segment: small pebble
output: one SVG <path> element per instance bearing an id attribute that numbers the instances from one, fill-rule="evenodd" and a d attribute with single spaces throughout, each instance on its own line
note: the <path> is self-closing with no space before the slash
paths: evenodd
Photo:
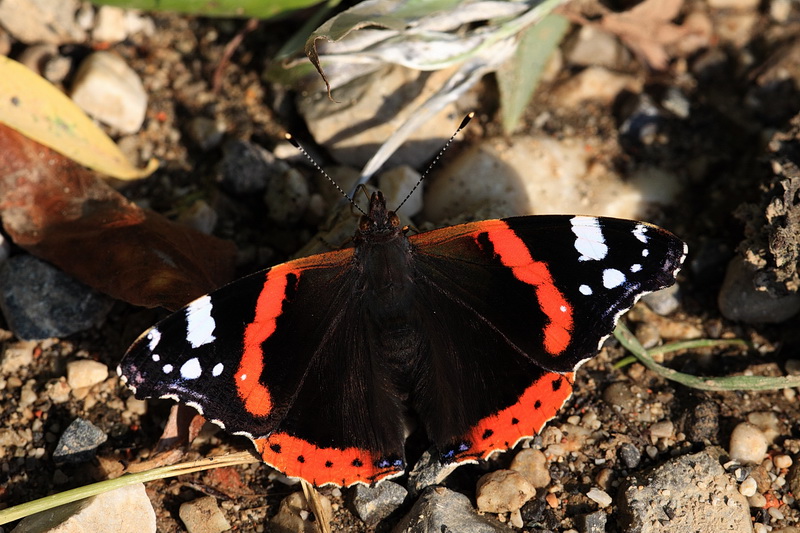
<path id="1" fill-rule="evenodd" d="M 751 464 L 760 463 L 766 455 L 768 444 L 767 439 L 762 431 L 756 426 L 747 422 L 742 422 L 735 427 L 731 435 L 730 442 L 729 451 L 731 458 L 745 464 Z"/>
<path id="2" fill-rule="evenodd" d="M 67 362 L 67 383 L 73 389 L 89 387 L 102 382 L 108 377 L 108 367 L 102 363 L 93 360 L 85 359 Z"/>
<path id="3" fill-rule="evenodd" d="M 608 516 L 606 512 L 602 511 L 596 511 L 596 512 L 584 515 L 578 518 L 579 523 L 582 522 L 582 533 L 605 533 L 607 524 Z"/>
<path id="4" fill-rule="evenodd" d="M 206 117 L 198 116 L 189 120 L 187 124 L 187 132 L 190 138 L 202 149 L 206 151 L 214 149 L 221 143 L 225 133 L 226 128 L 223 122 Z"/>
<path id="5" fill-rule="evenodd" d="M 217 224 L 219 217 L 215 210 L 202 199 L 198 199 L 186 210 L 181 213 L 178 218 L 178 222 L 194 229 L 204 234 L 211 235 Z"/>
<path id="6" fill-rule="evenodd" d="M 281 501 L 278 512 L 269 522 L 270 526 L 270 531 L 287 531 L 292 532 L 297 531 L 301 532 L 310 531 L 316 531 L 316 526 L 308 520 L 311 517 L 308 504 L 305 497 L 302 492 L 296 492 L 287 496 Z M 320 501 L 323 508 L 323 512 L 329 517 L 333 517 L 333 510 L 331 504 L 330 499 L 323 495 L 320 495 Z"/>
<path id="7" fill-rule="evenodd" d="M 773 519 L 777 521 L 784 520 L 785 516 L 783 512 L 777 507 L 771 507 L 768 511 L 769 514 L 772 518 Z"/>
<path id="8" fill-rule="evenodd" d="M 280 224 L 289 224 L 298 221 L 304 214 L 308 206 L 310 198 L 309 186 L 304 175 L 295 169 L 290 169 L 280 175 L 276 176 L 268 182 L 264 199 L 267 209 L 267 216 L 272 220 Z"/>
<path id="9" fill-rule="evenodd" d="M 409 492 L 404 487 L 391 481 L 385 481 L 375 486 L 358 485 L 353 489 L 352 500 L 352 505 L 358 517 L 369 527 L 374 527 L 402 505 Z"/>
<path id="10" fill-rule="evenodd" d="M 748 497 L 755 495 L 757 490 L 757 483 L 752 477 L 748 477 L 740 484 L 739 491 L 743 496 Z"/>
<path id="11" fill-rule="evenodd" d="M 93 117 L 117 129 L 122 133 L 134 133 L 139 130 L 144 120 L 147 107 L 147 94 L 139 77 L 122 58 L 110 52 L 100 51 L 92 54 L 83 60 L 76 73 L 70 96 L 76 104 Z"/>
<path id="12" fill-rule="evenodd" d="M 92 34 L 93 39 L 101 42 L 116 43 L 124 40 L 127 36 L 127 32 L 125 22 L 125 17 L 126 13 L 124 9 L 118 7 L 108 6 L 101 6 L 98 11 L 96 16 L 95 25 Z"/>
<path id="13" fill-rule="evenodd" d="M 550 493 L 546 495 L 545 499 L 548 505 L 553 509 L 557 509 L 560 505 L 559 499 L 558 498 L 555 494 L 551 493 Z"/>
<path id="14" fill-rule="evenodd" d="M 206 496 L 181 504 L 179 511 L 179 515 L 189 533 L 220 533 L 231 528 L 230 524 L 227 520 L 224 514 L 220 509 L 215 498 L 211 496 Z"/>
<path id="15" fill-rule="evenodd" d="M 674 433 L 674 426 L 672 421 L 666 420 L 667 421 L 662 421 L 652 424 L 649 429 L 652 438 L 656 439 L 661 438 L 671 438 Z"/>
<path id="16" fill-rule="evenodd" d="M 412 168 L 406 165 L 401 165 L 379 175 L 378 178 L 378 187 L 383 192 L 387 204 L 391 209 L 395 209 L 407 196 L 418 182 L 420 178 L 420 174 Z M 421 211 L 423 206 L 423 196 L 418 189 L 406 201 L 403 205 L 402 214 L 407 217 L 413 217 Z"/>
<path id="17" fill-rule="evenodd" d="M 763 432 L 768 442 L 771 443 L 781 434 L 780 427 L 780 422 L 776 413 L 769 411 L 762 411 L 760 412 L 754 412 L 747 415 L 747 421 L 756 426 Z"/>
<path id="18" fill-rule="evenodd" d="M 777 469 L 786 469 L 792 466 L 793 462 L 792 458 L 789 455 L 782 454 L 776 455 L 773 459 L 773 463 Z"/>
<path id="19" fill-rule="evenodd" d="M 759 493 L 757 493 L 752 496 L 748 497 L 748 503 L 751 508 L 764 508 L 767 502 L 765 496 Z"/>
<path id="20" fill-rule="evenodd" d="M 46 390 L 47 397 L 55 404 L 61 404 L 67 402 L 70 398 L 70 394 L 72 390 L 64 377 L 60 378 L 60 379 L 48 384 Z"/>
<path id="21" fill-rule="evenodd" d="M 546 457 L 542 451 L 530 448 L 519 451 L 511 462 L 510 469 L 518 472 L 523 475 L 532 486 L 536 488 L 546 487 L 550 483 L 551 479 L 547 465 L 547 461 Z"/>
<path id="22" fill-rule="evenodd" d="M 520 509 L 526 502 L 535 496 L 537 490 L 521 474 L 513 470 L 497 470 L 481 477 L 477 482 L 476 495 L 477 509 L 482 512 L 499 513 L 506 513 Z"/>
<path id="23" fill-rule="evenodd" d="M 641 451 L 634 445 L 630 443 L 624 443 L 620 445 L 618 453 L 626 467 L 630 469 L 636 468 L 640 464 L 641 458 Z"/>
<path id="24" fill-rule="evenodd" d="M 677 283 L 670 287 L 647 294 L 642 297 L 642 301 L 653 311 L 659 315 L 666 316 L 677 310 L 680 305 L 679 286 Z"/>
<path id="25" fill-rule="evenodd" d="M 33 354 L 39 343 L 35 341 L 20 341 L 6 344 L 0 354 L 0 374 L 4 375 L 8 375 L 16 373 L 21 369 L 27 367 L 33 363 Z"/>
<path id="26" fill-rule="evenodd" d="M 67 428 L 61 436 L 53 454 L 53 460 L 57 463 L 81 463 L 92 459 L 94 456 L 98 447 L 105 442 L 108 438 L 105 432 L 90 422 L 81 418 L 76 418 Z"/>
<path id="27" fill-rule="evenodd" d="M 613 500 L 609 494 L 599 488 L 593 487 L 586 493 L 587 497 L 597 503 L 601 507 L 606 507 L 611 504 Z"/>

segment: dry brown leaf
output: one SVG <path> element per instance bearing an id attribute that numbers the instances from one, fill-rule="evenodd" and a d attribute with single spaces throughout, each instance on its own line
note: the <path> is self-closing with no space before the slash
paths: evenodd
<path id="1" fill-rule="evenodd" d="M 684 4 L 684 0 L 645 0 L 628 10 L 617 14 L 598 4 L 590 6 L 595 11 L 602 12 L 602 17 L 595 23 L 572 10 L 566 8 L 565 15 L 582 25 L 594 25 L 605 31 L 618 36 L 620 40 L 652 68 L 656 70 L 666 70 L 669 65 L 671 47 L 677 47 L 681 53 L 689 53 L 707 44 L 711 37 L 709 28 L 690 14 L 684 24 L 680 25 L 671 22 L 679 16 Z M 687 51 L 684 39 L 691 39 L 691 49 Z"/>
<path id="2" fill-rule="evenodd" d="M 235 248 L 233 244 L 172 222 L 157 213 L 139 208 L 87 170 L 54 151 L 31 140 L 7 126 L 0 124 L 0 217 L 6 232 L 14 242 L 34 255 L 50 262 L 82 282 L 113 297 L 141 306 L 175 309 L 231 280 L 234 272 Z"/>

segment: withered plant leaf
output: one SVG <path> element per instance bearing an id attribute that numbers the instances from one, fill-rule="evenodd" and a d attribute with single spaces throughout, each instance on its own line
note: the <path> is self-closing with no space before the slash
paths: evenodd
<path id="1" fill-rule="evenodd" d="M 0 219 L 6 232 L 14 242 L 34 255 L 50 262 L 82 282 L 115 298 L 142 306 L 175 309 L 229 281 L 233 276 L 235 248 L 233 244 L 175 223 L 152 211 L 138 207 L 84 168 L 54 151 L 31 140 L 11 128 L 0 125 Z"/>

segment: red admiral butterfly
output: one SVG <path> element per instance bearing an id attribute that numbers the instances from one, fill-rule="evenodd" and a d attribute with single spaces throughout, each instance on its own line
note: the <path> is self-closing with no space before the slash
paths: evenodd
<path id="1" fill-rule="evenodd" d="M 575 369 L 596 354 L 618 319 L 643 294 L 672 285 L 688 250 L 684 243 L 668 231 L 643 222 L 572 215 L 527 216 L 475 222 L 409 236 L 378 191 L 371 196 L 368 214 L 361 218 L 352 247 L 291 261 L 246 277 L 198 299 L 142 334 L 130 348 L 117 371 L 138 397 L 169 398 L 192 406 L 229 432 L 251 438 L 265 462 L 289 476 L 304 478 L 315 485 L 372 483 L 404 473 L 405 417 L 412 412 L 445 463 L 475 462 L 537 433 L 570 396 Z"/>

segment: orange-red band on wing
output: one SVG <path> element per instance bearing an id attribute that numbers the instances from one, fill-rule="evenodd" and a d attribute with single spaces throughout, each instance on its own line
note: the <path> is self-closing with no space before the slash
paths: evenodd
<path id="1" fill-rule="evenodd" d="M 467 435 L 464 440 L 470 444 L 469 448 L 456 456 L 455 461 L 473 459 L 484 459 L 497 450 L 505 450 L 515 445 L 520 439 L 536 435 L 547 422 L 553 418 L 571 395 L 574 378 L 573 372 L 563 374 L 548 372 L 526 389 L 516 403 L 480 421 Z"/>
<path id="2" fill-rule="evenodd" d="M 525 283 L 535 287 L 537 297 L 539 305 L 548 319 L 548 323 L 544 326 L 543 335 L 544 348 L 549 354 L 558 355 L 566 349 L 570 342 L 573 325 L 572 307 L 561 292 L 556 286 L 546 263 L 534 260 L 525 244 L 513 231 L 505 225 L 505 229 L 496 229 L 487 233 L 501 262 L 512 270 L 516 278 Z"/>
<path id="3" fill-rule="evenodd" d="M 339 486 L 348 486 L 358 483 L 370 484 L 385 478 L 401 474 L 404 470 L 404 465 L 389 465 L 384 468 L 376 466 L 377 457 L 367 451 L 351 447 L 342 449 L 320 447 L 285 433 L 274 433 L 268 437 L 255 439 L 255 444 L 264 461 L 271 466 L 291 477 L 301 477 L 316 486 L 331 484 Z"/>
<path id="4" fill-rule="evenodd" d="M 291 264 L 283 264 L 270 269 L 267 274 L 265 283 L 258 298 L 254 320 L 245 328 L 242 358 L 235 379 L 238 394 L 250 414 L 256 416 L 266 416 L 272 410 L 273 404 L 270 392 L 260 381 L 264 366 L 262 343 L 273 334 L 276 328 L 276 319 L 281 314 L 286 292 L 287 276 L 293 273 L 299 276 L 299 271 L 293 268 Z"/>

